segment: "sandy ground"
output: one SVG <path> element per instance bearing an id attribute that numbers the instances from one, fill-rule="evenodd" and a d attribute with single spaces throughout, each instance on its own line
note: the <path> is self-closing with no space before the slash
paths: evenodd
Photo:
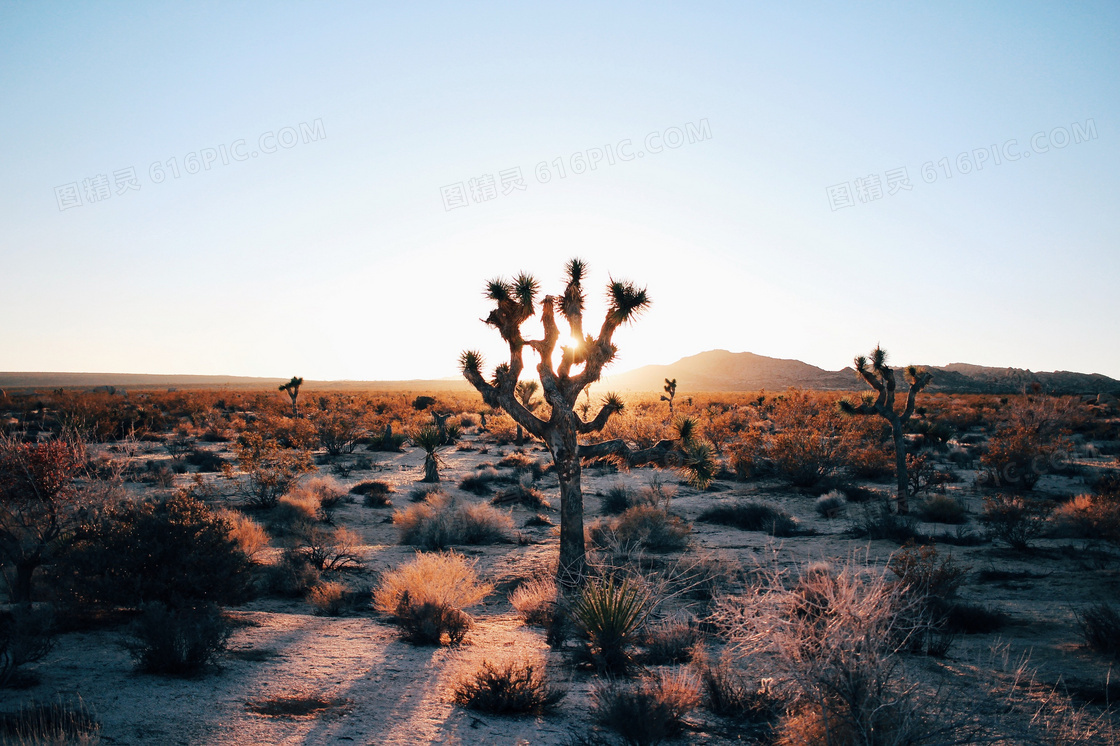
<path id="1" fill-rule="evenodd" d="M 218 673 L 194 681 L 135 674 L 128 654 L 120 645 L 123 629 L 64 634 L 48 658 L 27 667 L 40 681 L 30 689 L 0 692 L 6 706 L 79 694 L 102 721 L 104 744 L 564 744 L 572 732 L 587 732 L 593 675 L 565 666 L 561 654 L 549 650 L 541 630 L 523 626 L 504 597 L 520 580 L 548 566 L 557 551 L 552 528 L 521 529 L 526 543 L 462 548 L 498 590 L 473 612 L 477 623 L 462 647 L 415 647 L 399 640 L 396 629 L 370 609 L 340 619 L 317 616 L 306 602 L 265 598 L 231 611 L 241 621 Z M 1116 561 L 1103 565 L 1077 541 L 1040 541 L 1040 549 L 1028 557 L 993 545 L 938 548 L 972 569 L 960 593 L 965 600 L 989 604 L 1009 613 L 1012 623 L 996 634 L 958 637 L 946 661 L 926 661 L 922 665 L 951 667 L 984 658 L 998 645 L 1012 659 L 1028 654 L 1041 682 L 1103 681 L 1109 665 L 1080 646 L 1073 612 L 1088 602 L 1120 598 L 1120 578 Z M 713 501 L 747 496 L 780 504 L 818 534 L 779 540 L 760 534 L 695 522 L 691 549 L 716 550 L 748 563 L 770 557 L 787 566 L 864 552 L 881 564 L 898 546 L 886 541 L 855 540 L 846 535 L 849 519 L 824 520 L 814 512 L 814 496 L 792 492 L 777 483 L 720 483 L 718 491 L 702 493 L 680 485 L 671 509 L 692 521 Z M 545 717 L 509 718 L 472 713 L 450 703 L 454 679 L 481 660 L 534 654 L 547 657 L 552 674 L 570 690 L 556 712 Z M 392 510 L 367 508 L 359 502 L 341 507 L 335 522 L 361 533 L 365 570 L 345 578 L 356 587 L 373 585 L 378 573 L 408 560 L 414 550 L 396 545 L 396 529 L 386 521 Z M 370 454 L 381 468 L 352 474 L 343 484 L 378 478 L 394 483 L 399 491 L 392 496 L 398 507 L 408 504 L 407 492 L 421 475 L 422 453 L 413 448 L 401 454 Z M 309 717 L 275 717 L 253 713 L 248 705 L 267 698 L 293 694 L 319 694 L 335 699 L 333 707 Z M 678 483 L 676 476 L 647 469 L 621 474 L 584 470 L 587 517 L 599 515 L 598 494 L 619 481 L 640 485 L 659 473 L 666 482 Z M 461 478 L 481 462 L 496 462 L 514 447 L 489 447 L 489 452 L 447 450 L 444 487 L 471 500 L 486 500 L 455 488 Z M 687 743 L 738 743 L 734 730 L 704 713 L 696 714 Z M 995 583 L 976 580 L 975 571 L 996 568 L 1041 573 L 1044 578 Z M 948 487 L 978 513 L 981 500 L 973 485 L 974 472 L 960 471 L 962 481 Z M 1038 492 L 1082 492 L 1075 479 L 1046 476 Z M 553 503 L 556 499 L 556 479 L 547 477 L 538 485 Z M 512 517 L 519 528 L 532 513 L 515 506 Z M 549 463 L 547 452 L 531 449 L 531 455 Z M 937 533 L 952 527 L 926 526 Z"/>

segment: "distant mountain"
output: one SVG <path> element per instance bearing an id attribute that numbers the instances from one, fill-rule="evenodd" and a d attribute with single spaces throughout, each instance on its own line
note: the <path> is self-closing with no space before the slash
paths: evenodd
<path id="1" fill-rule="evenodd" d="M 783 390 L 790 387 L 818 390 L 859 390 L 865 388 L 851 367 L 836 371 L 829 371 L 800 361 L 771 358 L 747 352 L 735 353 L 724 350 L 712 350 L 683 358 L 669 365 L 650 365 L 606 378 L 603 383 L 605 387 L 621 391 L 661 391 L 666 378 L 678 380 L 678 392 Z M 942 367 L 925 366 L 934 376 L 927 390 L 962 393 L 1014 394 L 1029 391 L 1036 383 L 1046 392 L 1066 394 L 1094 394 L 1104 392 L 1120 393 L 1120 381 L 1102 375 L 1067 372 L 1034 372 L 1022 369 L 989 367 L 958 363 Z M 903 369 L 896 370 L 901 384 Z"/>

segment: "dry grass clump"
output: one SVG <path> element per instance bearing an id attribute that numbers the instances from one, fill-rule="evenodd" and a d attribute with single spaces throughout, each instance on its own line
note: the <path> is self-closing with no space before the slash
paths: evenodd
<path id="1" fill-rule="evenodd" d="M 492 493 L 492 489 L 491 484 L 500 478 L 500 474 L 494 467 L 488 466 L 483 466 L 463 478 L 459 484 L 459 488 L 477 495 L 487 495 Z"/>
<path id="2" fill-rule="evenodd" d="M 736 667 L 732 656 L 726 649 L 714 663 L 702 649 L 698 649 L 693 663 L 699 675 L 706 708 L 714 714 L 732 719 L 769 725 L 780 715 L 783 708 L 783 701 L 773 690 L 773 681 L 769 679 L 753 682 L 744 671 Z"/>
<path id="3" fill-rule="evenodd" d="M 675 617 L 661 621 L 647 630 L 642 641 L 646 651 L 645 662 L 654 665 L 677 664 L 690 662 L 705 637 L 695 619 Z"/>
<path id="4" fill-rule="evenodd" d="M 407 639 L 418 644 L 439 644 L 446 633 L 453 644 L 460 643 L 471 625 L 471 618 L 462 610 L 480 602 L 494 587 L 479 580 L 473 564 L 460 554 L 448 553 L 419 554 L 410 562 L 384 575 L 374 595 L 375 607 L 381 612 L 392 615 Z"/>
<path id="5" fill-rule="evenodd" d="M 459 679 L 454 688 L 454 702 L 463 707 L 492 714 L 505 715 L 540 714 L 553 709 L 567 692 L 554 686 L 547 675 L 545 661 L 538 659 L 525 661 L 512 660 L 497 665 L 485 660 L 477 669 Z"/>
<path id="6" fill-rule="evenodd" d="M 430 495 L 426 500 L 394 513 L 393 520 L 399 531 L 400 543 L 430 549 L 443 549 L 453 545 L 468 545 L 506 543 L 513 541 L 514 525 L 511 516 L 487 504 L 472 503 L 441 493 Z"/>
<path id="7" fill-rule="evenodd" d="M 592 691 L 594 714 L 598 722 L 614 731 L 627 743 L 641 746 L 660 743 L 683 732 L 685 717 L 701 703 L 699 683 L 686 671 L 660 673 L 634 682 L 609 682 Z"/>
<path id="8" fill-rule="evenodd" d="M 847 499 L 845 495 L 836 489 L 831 491 L 819 497 L 815 504 L 815 508 L 818 514 L 827 519 L 839 518 L 846 510 Z"/>
<path id="9" fill-rule="evenodd" d="M 491 500 L 491 504 L 498 505 L 517 503 L 533 510 L 538 510 L 547 506 L 544 494 L 539 490 L 533 487 L 532 478 L 528 475 L 523 475 L 519 481 L 510 487 L 500 490 Z"/>
<path id="10" fill-rule="evenodd" d="M 916 512 L 919 518 L 925 522 L 955 525 L 965 524 L 968 520 L 967 511 L 964 505 L 959 499 L 946 495 L 935 494 L 920 502 L 916 507 Z"/>
<path id="11" fill-rule="evenodd" d="M 1057 507 L 1049 517 L 1051 535 L 1061 538 L 1077 538 L 1108 542 L 1120 546 L 1120 497 L 1113 495 L 1079 495 Z"/>
<path id="12" fill-rule="evenodd" d="M 54 702 L 48 703 L 26 702 L 11 712 L 0 713 L 0 744 L 15 746 L 95 746 L 100 743 L 101 725 L 81 699 L 65 700 L 60 698 Z"/>
<path id="13" fill-rule="evenodd" d="M 714 505 L 704 510 L 699 517 L 701 521 L 729 526 L 749 531 L 763 531 L 777 537 L 787 537 L 797 535 L 799 528 L 797 520 L 780 507 L 771 504 L 748 500 Z"/>
<path id="14" fill-rule="evenodd" d="M 597 546 L 632 546 L 659 552 L 683 551 L 688 545 L 688 536 L 691 532 L 691 527 L 685 520 L 662 509 L 648 505 L 636 505 L 626 510 L 615 519 L 604 519 L 590 527 L 590 540 Z"/>
<path id="15" fill-rule="evenodd" d="M 307 602 L 314 607 L 319 615 L 335 617 L 340 616 L 347 606 L 347 588 L 345 584 L 335 581 L 326 581 L 313 586 L 307 594 Z"/>
<path id="16" fill-rule="evenodd" d="M 358 483 L 350 488 L 350 494 L 362 496 L 364 506 L 374 508 L 390 507 L 392 503 L 389 495 L 395 491 L 390 483 L 380 480 L 372 480 Z"/>
<path id="17" fill-rule="evenodd" d="M 555 580 L 551 578 L 537 578 L 522 584 L 510 594 L 509 599 L 511 604 L 518 612 L 525 624 L 537 626 L 550 627 L 557 612 L 558 596 L 558 590 Z"/>
<path id="18" fill-rule="evenodd" d="M 1044 501 L 1002 495 L 985 499 L 981 520 L 989 537 L 1003 541 L 1015 550 L 1022 551 L 1029 549 L 1031 543 L 1045 532 L 1047 526 L 1046 521 L 1050 508 Z"/>
<path id="19" fill-rule="evenodd" d="M 1077 621 L 1084 640 L 1088 647 L 1100 653 L 1116 659 L 1120 659 L 1120 611 L 1109 604 L 1099 603 L 1085 608 L 1077 612 Z"/>
<path id="20" fill-rule="evenodd" d="M 765 585 L 743 595 L 723 599 L 713 617 L 741 656 L 760 670 L 760 677 L 789 683 L 793 708 L 782 724 L 782 743 L 851 743 L 872 744 L 913 742 L 924 731 L 913 690 L 901 680 L 897 650 L 907 642 L 903 623 L 907 612 L 900 585 L 888 583 L 879 571 L 849 562 L 837 571 L 826 565 L 809 566 L 795 581 L 774 570 Z"/>

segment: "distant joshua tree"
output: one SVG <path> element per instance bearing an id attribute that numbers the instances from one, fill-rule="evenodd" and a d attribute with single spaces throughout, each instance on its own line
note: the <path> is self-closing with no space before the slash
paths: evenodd
<path id="1" fill-rule="evenodd" d="M 589 447 L 579 445 L 578 436 L 601 431 L 611 416 L 624 408 L 621 398 L 608 393 L 594 419 L 587 421 L 573 411 L 580 393 L 600 378 L 603 368 L 614 359 L 618 350 L 611 340 L 619 326 L 636 318 L 651 303 L 646 290 L 628 282 L 612 280 L 607 285 L 608 310 L 597 337 L 584 333 L 583 320 L 585 297 L 582 285 L 587 266 L 579 259 L 568 261 L 566 288 L 561 296 L 546 295 L 539 305 L 544 338 L 527 340 L 522 335 L 521 326 L 536 314 L 535 300 L 540 286 L 532 276 L 522 273 L 511 281 L 496 279 L 488 283 L 486 295 L 496 306 L 484 322 L 496 328 L 510 349 L 510 361 L 498 366 L 489 382 L 482 375 L 482 354 L 474 351 L 463 351 L 460 360 L 463 375 L 481 394 L 487 405 L 505 410 L 524 430 L 542 440 L 554 458 L 560 489 L 561 528 L 558 578 L 568 589 L 581 585 L 585 567 L 585 553 L 580 456 L 588 454 Z M 547 421 L 530 411 L 517 395 L 517 384 L 524 368 L 523 351 L 527 346 L 539 355 L 537 370 L 545 402 L 551 407 Z M 564 316 L 569 328 L 569 343 L 562 346 L 558 367 L 553 360 L 561 334 L 555 318 L 556 309 Z M 617 441 L 598 455 L 619 454 L 631 461 L 637 455 Z"/>
<path id="2" fill-rule="evenodd" d="M 438 451 L 444 444 L 444 439 L 437 428 L 430 425 L 421 428 L 412 438 L 414 444 L 425 452 L 424 469 L 424 476 L 421 481 L 428 483 L 440 483 L 440 478 L 438 471 L 442 461 Z"/>
<path id="3" fill-rule="evenodd" d="M 664 390 L 667 394 L 661 396 L 659 400 L 668 402 L 670 411 L 670 415 L 672 415 L 674 411 L 674 400 L 677 387 L 677 382 L 675 378 L 670 380 L 666 377 L 665 382 Z"/>
<path id="4" fill-rule="evenodd" d="M 303 378 L 293 376 L 289 382 L 283 385 L 279 386 L 279 390 L 287 393 L 291 399 L 292 413 L 293 418 L 299 418 L 297 402 L 300 387 L 303 383 Z"/>
<path id="5" fill-rule="evenodd" d="M 932 379 L 931 374 L 912 365 L 906 368 L 906 380 L 909 385 L 905 409 L 901 414 L 895 411 L 896 382 L 894 372 L 886 363 L 886 352 L 877 346 L 871 353 L 870 365 L 867 357 L 860 355 L 854 359 L 856 374 L 878 393 L 873 400 L 869 394 L 858 405 L 844 399 L 840 403 L 841 410 L 849 414 L 864 415 L 878 415 L 890 422 L 895 450 L 897 485 L 897 508 L 899 514 L 908 514 L 908 483 L 906 449 L 903 426 L 914 413 L 916 396 Z"/>
<path id="6" fill-rule="evenodd" d="M 539 389 L 539 384 L 533 380 L 524 380 L 518 382 L 515 388 L 515 395 L 524 407 L 530 412 L 534 412 L 541 402 L 532 399 Z M 522 426 L 517 424 L 516 441 L 518 445 L 522 444 L 524 440 L 524 434 Z"/>

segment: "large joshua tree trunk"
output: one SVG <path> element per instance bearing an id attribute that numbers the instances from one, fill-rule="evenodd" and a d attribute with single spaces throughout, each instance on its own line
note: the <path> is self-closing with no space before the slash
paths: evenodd
<path id="1" fill-rule="evenodd" d="M 879 346 L 872 351 L 870 362 L 862 355 L 855 358 L 854 363 L 857 375 L 878 393 L 874 400 L 867 399 L 857 405 L 845 400 L 840 402 L 841 409 L 849 414 L 868 415 L 876 414 L 888 421 L 891 427 L 895 454 L 897 485 L 897 509 L 899 514 L 907 514 L 909 486 L 906 458 L 907 454 L 903 428 L 914 412 L 916 396 L 931 380 L 931 374 L 914 366 L 907 366 L 906 379 L 909 386 L 905 409 L 901 414 L 895 411 L 896 382 L 894 372 L 886 363 L 886 353 Z"/>
<path id="2" fill-rule="evenodd" d="M 584 333 L 582 316 L 585 298 L 581 285 L 587 266 L 576 258 L 567 264 L 567 281 L 563 296 L 545 296 L 540 303 L 540 319 L 544 332 L 542 339 L 528 340 L 522 336 L 521 326 L 536 314 L 537 280 L 523 273 L 510 282 L 498 278 L 488 283 L 487 296 L 497 305 L 485 321 L 498 329 L 510 349 L 510 359 L 496 368 L 490 382 L 483 378 L 481 354 L 473 351 L 463 352 L 460 361 L 464 376 L 482 395 L 487 405 L 505 410 L 528 433 L 541 439 L 552 454 L 560 483 L 561 534 L 557 580 L 569 590 L 580 585 L 585 569 L 585 556 L 579 435 L 601 431 L 610 416 L 624 407 L 619 397 L 608 395 L 594 420 L 584 421 L 574 410 L 578 396 L 601 376 L 602 369 L 615 357 L 617 350 L 612 341 L 616 328 L 637 316 L 650 303 L 646 291 L 626 282 L 611 281 L 608 286 L 609 308 L 597 338 Z M 538 354 L 537 372 L 544 398 L 550 410 L 547 419 L 536 414 L 517 396 L 517 385 L 524 369 L 523 350 L 527 346 Z M 561 335 L 554 316 L 557 309 L 567 319 L 572 343 L 561 347 L 559 366 L 553 360 Z"/>

